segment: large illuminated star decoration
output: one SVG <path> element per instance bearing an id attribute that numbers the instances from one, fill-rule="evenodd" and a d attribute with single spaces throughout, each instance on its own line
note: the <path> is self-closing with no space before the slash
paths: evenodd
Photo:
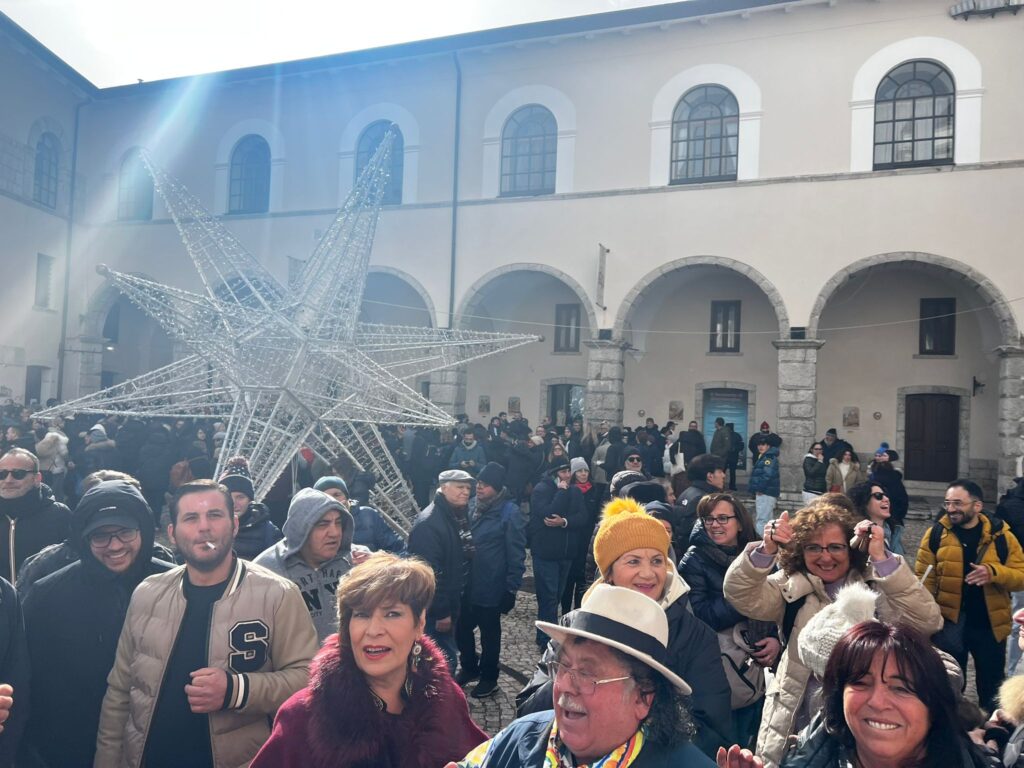
<path id="1" fill-rule="evenodd" d="M 450 426 L 453 419 L 406 384 L 408 380 L 537 341 L 537 336 L 359 323 L 358 318 L 368 272 L 371 249 L 389 173 L 392 136 L 389 132 L 291 287 L 282 286 L 184 186 L 157 167 L 144 151 L 142 157 L 205 287 L 205 296 L 102 267 L 98 270 L 191 352 L 187 357 L 123 383 L 39 413 L 39 417 L 71 413 L 119 414 L 140 417 L 225 418 L 228 430 L 220 453 L 220 466 L 235 454 L 249 458 L 257 499 L 262 499 L 304 444 L 328 459 L 344 453 L 358 469 L 373 472 L 379 480 L 373 499 L 390 524 L 406 532 L 418 508 L 378 430 L 378 425 Z"/>

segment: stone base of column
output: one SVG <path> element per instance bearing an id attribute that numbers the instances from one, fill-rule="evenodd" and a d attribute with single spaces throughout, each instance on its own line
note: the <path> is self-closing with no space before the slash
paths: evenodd
<path id="1" fill-rule="evenodd" d="M 778 409 L 776 431 L 783 441 L 780 453 L 781 496 L 780 505 L 784 508 L 799 508 L 803 483 L 802 463 L 808 448 L 816 436 L 816 383 L 817 353 L 825 341 L 814 339 L 799 340 L 777 340 L 772 342 L 778 351 Z"/>
<path id="2" fill-rule="evenodd" d="M 624 402 L 624 354 L 626 343 L 620 340 L 592 340 L 583 342 L 589 349 L 588 370 L 588 379 L 585 398 L 584 415 L 588 427 L 607 420 L 611 425 L 622 425 Z"/>
<path id="3" fill-rule="evenodd" d="M 998 426 L 999 446 L 997 489 L 1000 495 L 1011 487 L 1014 478 L 1024 472 L 1021 465 L 1024 454 L 1024 348 L 1017 346 L 1003 346 L 997 348 L 996 352 L 1000 359 L 999 372 Z"/>
<path id="4" fill-rule="evenodd" d="M 430 401 L 454 417 L 465 412 L 467 381 L 467 372 L 465 366 L 430 373 Z"/>

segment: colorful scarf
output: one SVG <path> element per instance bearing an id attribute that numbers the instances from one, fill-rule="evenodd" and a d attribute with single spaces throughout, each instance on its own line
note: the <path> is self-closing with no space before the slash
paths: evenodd
<path id="1" fill-rule="evenodd" d="M 558 736 L 558 726 L 555 722 L 552 726 L 545 755 L 544 768 L 628 768 L 637 758 L 643 746 L 645 739 L 645 731 L 642 727 L 624 743 L 605 756 L 589 764 L 574 764 L 572 753 Z"/>

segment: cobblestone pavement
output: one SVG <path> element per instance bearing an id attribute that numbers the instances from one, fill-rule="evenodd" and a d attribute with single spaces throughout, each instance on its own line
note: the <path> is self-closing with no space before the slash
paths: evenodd
<path id="1" fill-rule="evenodd" d="M 514 610 L 502 618 L 501 673 L 499 677 L 499 692 L 481 701 L 468 696 L 475 683 L 470 683 L 465 687 L 472 717 L 484 730 L 493 735 L 515 718 L 515 696 L 532 674 L 539 657 L 534 640 L 534 621 L 536 617 L 536 601 L 532 591 L 520 591 Z M 912 568 L 918 546 L 930 524 L 930 520 L 909 518 L 903 533 L 903 541 L 909 563 Z M 976 701 L 972 663 L 967 695 Z M 527 556 L 527 588 L 532 582 L 530 560 Z M 920 509 L 918 514 L 924 514 L 926 510 Z"/>

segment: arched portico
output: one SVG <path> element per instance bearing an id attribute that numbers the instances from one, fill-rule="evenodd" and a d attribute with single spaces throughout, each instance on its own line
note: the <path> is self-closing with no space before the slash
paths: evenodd
<path id="1" fill-rule="evenodd" d="M 1021 419 L 1024 415 L 1024 359 L 1018 322 L 1002 291 L 978 269 L 958 260 L 925 252 L 893 252 L 868 256 L 841 269 L 821 288 L 808 319 L 807 337 L 823 345 L 816 366 L 818 408 L 825 427 L 834 426 L 861 451 L 873 452 L 880 441 L 887 442 L 900 453 L 907 482 L 921 493 L 939 493 L 942 484 L 964 474 L 979 481 L 989 495 L 1007 488 L 1024 448 Z M 841 420 L 855 407 L 859 416 L 844 435 Z M 941 465 L 943 471 L 922 471 Z"/>
<path id="2" fill-rule="evenodd" d="M 434 374 L 431 380 L 431 400 L 454 413 L 464 412 L 475 418 L 476 414 L 519 411 L 532 423 L 537 423 L 548 403 L 564 399 L 565 392 L 558 388 L 587 378 L 588 342 L 596 332 L 597 322 L 593 303 L 584 288 L 574 278 L 558 269 L 543 264 L 517 263 L 491 270 L 474 281 L 462 295 L 454 319 L 454 326 L 461 329 L 535 334 L 544 338 L 542 343 L 518 348 L 461 369 Z M 549 381 L 540 392 L 535 385 L 538 381 Z"/>

